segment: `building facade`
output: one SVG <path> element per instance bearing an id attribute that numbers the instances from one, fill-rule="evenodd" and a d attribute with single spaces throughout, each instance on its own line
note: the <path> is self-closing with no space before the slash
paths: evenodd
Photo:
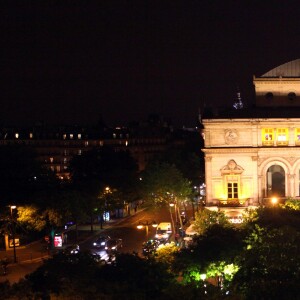
<path id="1" fill-rule="evenodd" d="M 111 147 L 112 151 L 125 151 L 129 152 L 136 162 L 139 171 L 143 170 L 148 162 L 156 155 L 164 152 L 168 147 L 173 148 L 180 148 L 186 143 L 188 131 L 183 130 L 173 129 L 172 126 L 168 126 L 160 124 L 152 124 L 144 123 L 129 127 L 122 127 L 110 128 L 106 127 L 98 128 L 94 127 L 66 126 L 34 126 L 30 128 L 26 128 L 6 127 L 0 128 L 0 146 L 11 145 L 24 145 L 30 147 L 36 152 L 37 158 L 41 164 L 52 171 L 61 179 L 69 179 L 69 164 L 73 157 L 77 155 L 81 155 L 85 152 L 107 146 Z"/>
<path id="2" fill-rule="evenodd" d="M 241 110 L 231 109 L 223 110 L 212 116 L 202 118 L 203 128 L 205 163 L 206 193 L 206 203 L 207 207 L 224 210 L 227 214 L 240 215 L 246 207 L 256 207 L 267 204 L 271 197 L 277 197 L 281 202 L 290 197 L 295 198 L 300 197 L 300 58 L 274 68 L 260 77 L 254 77 L 253 81 L 256 97 L 255 106 Z"/>

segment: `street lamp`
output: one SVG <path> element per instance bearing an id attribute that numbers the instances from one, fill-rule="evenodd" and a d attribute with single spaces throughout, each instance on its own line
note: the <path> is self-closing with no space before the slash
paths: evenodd
<path id="1" fill-rule="evenodd" d="M 177 199 L 174 200 L 176 201 L 169 203 L 170 208 L 170 212 L 171 218 L 173 225 L 175 233 L 175 241 L 178 236 L 179 238 L 180 233 L 180 229 L 182 232 L 183 228 L 183 224 L 182 219 L 180 213 L 180 205 L 181 204 L 177 203 Z M 174 207 L 175 209 L 175 224 L 174 222 L 171 210 L 171 207 Z M 181 226 L 180 227 L 180 228 L 177 227 Z"/>
<path id="2" fill-rule="evenodd" d="M 146 236 L 148 236 L 149 228 L 149 226 L 151 226 L 155 228 L 159 225 L 154 221 L 151 222 L 147 221 L 140 221 L 138 225 L 137 224 L 137 229 L 141 230 L 141 229 L 145 228 L 146 230 Z"/>
<path id="3" fill-rule="evenodd" d="M 175 234 L 174 237 L 175 235 L 175 239 L 176 241 L 177 233 L 177 207 L 176 202 L 171 202 L 170 204 L 169 202 L 170 209 L 170 213 L 173 229 Z M 174 207 L 175 208 L 174 213 L 175 211 L 175 221 L 174 223 L 173 215 L 171 209 L 171 207 Z"/>
<path id="4" fill-rule="evenodd" d="M 278 198 L 277 197 L 273 197 L 271 200 L 272 204 L 275 205 L 278 203 Z"/>
<path id="5" fill-rule="evenodd" d="M 18 262 L 17 261 L 16 252 L 15 237 L 15 226 L 13 218 L 13 209 L 16 209 L 16 206 L 15 205 L 11 205 L 10 208 L 11 217 L 12 229 L 12 235 L 13 243 L 14 259 L 14 263 Z"/>

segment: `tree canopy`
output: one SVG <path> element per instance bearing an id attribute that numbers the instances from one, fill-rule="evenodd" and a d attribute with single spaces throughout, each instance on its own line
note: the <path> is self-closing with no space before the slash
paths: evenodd
<path id="1" fill-rule="evenodd" d="M 179 170 L 173 165 L 165 163 L 160 163 L 156 162 L 148 166 L 142 175 L 142 184 L 141 182 L 143 198 L 151 205 L 163 206 L 175 201 L 181 201 L 189 197 L 192 193 L 191 183 L 186 179 L 183 176 Z"/>

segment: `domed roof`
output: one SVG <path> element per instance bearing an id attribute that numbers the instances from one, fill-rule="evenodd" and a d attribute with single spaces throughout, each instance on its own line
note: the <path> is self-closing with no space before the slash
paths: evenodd
<path id="1" fill-rule="evenodd" d="M 296 59 L 296 60 L 291 61 L 283 64 L 269 71 L 260 77 L 280 77 L 278 76 L 285 77 L 300 77 L 300 59 Z"/>

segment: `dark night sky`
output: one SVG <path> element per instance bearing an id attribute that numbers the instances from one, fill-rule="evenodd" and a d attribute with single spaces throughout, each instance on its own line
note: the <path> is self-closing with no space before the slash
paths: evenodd
<path id="1" fill-rule="evenodd" d="M 0 3 L 1 66 L 0 111 L 1 124 L 32 124 L 39 120 L 48 123 L 83 124 L 96 122 L 101 116 L 109 126 L 124 124 L 133 120 L 145 120 L 150 113 L 159 113 L 176 125 L 192 126 L 196 124 L 197 110 L 205 104 L 211 106 L 232 104 L 238 85 L 241 91 L 243 101 L 249 105 L 253 102 L 253 75 L 259 76 L 278 65 L 300 57 L 300 6 L 298 1 L 226 1 L 209 0 L 187 1 L 142 1 L 102 1 L 19 1 L 7 0 Z"/>

